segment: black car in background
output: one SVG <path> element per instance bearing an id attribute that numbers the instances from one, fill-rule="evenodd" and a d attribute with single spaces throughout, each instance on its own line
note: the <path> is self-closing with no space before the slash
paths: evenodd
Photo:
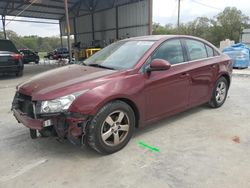
<path id="1" fill-rule="evenodd" d="M 34 63 L 38 64 L 40 59 L 37 52 L 34 52 L 28 49 L 20 49 L 19 51 L 23 56 L 23 63 L 26 64 L 30 63 L 31 62 L 36 62 Z"/>
<path id="2" fill-rule="evenodd" d="M 23 68 L 24 68 L 22 60 L 22 56 L 17 49 L 13 43 L 9 40 L 1 40 L 0 38 L 0 73 L 15 73 L 17 77 L 18 76 L 22 76 L 23 74 Z"/>

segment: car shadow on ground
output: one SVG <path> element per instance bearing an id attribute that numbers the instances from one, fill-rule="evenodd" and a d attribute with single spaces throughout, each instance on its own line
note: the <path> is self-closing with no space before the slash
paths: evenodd
<path id="1" fill-rule="evenodd" d="M 63 142 L 59 142 L 57 139 L 52 137 L 48 138 L 40 138 L 33 140 L 29 139 L 28 130 L 27 133 L 23 135 L 21 135 L 26 137 L 26 145 L 28 142 L 28 146 L 24 146 L 34 148 L 34 150 L 29 150 L 31 153 L 38 149 L 40 151 L 42 151 L 51 157 L 56 158 L 64 158 L 62 159 L 72 158 L 72 156 L 86 159 L 89 158 L 96 158 L 105 157 L 105 155 L 100 154 L 91 149 L 89 146 L 85 145 L 81 146 L 77 145 L 74 145 L 67 140 L 63 140 Z M 147 137 L 147 133 L 151 133 L 156 130 L 162 128 L 163 126 L 167 126 L 170 125 L 179 120 L 195 114 L 203 110 L 208 110 L 210 109 L 207 105 L 203 105 L 188 110 L 180 113 L 178 114 L 150 124 L 142 128 L 136 130 L 132 138 L 132 140 L 139 136 L 143 134 Z"/>
<path id="2" fill-rule="evenodd" d="M 141 128 L 136 129 L 134 133 L 134 137 L 135 137 L 139 136 L 148 132 L 151 132 L 161 128 L 164 126 L 167 126 L 175 122 L 181 120 L 179 119 L 185 118 L 193 114 L 195 114 L 201 111 L 206 110 L 213 110 L 206 104 L 201 105 L 184 111 L 168 117 L 164 118 L 161 120 L 148 124 L 145 126 Z"/>
<path id="3" fill-rule="evenodd" d="M 18 79 L 21 77 L 17 77 L 14 73 L 12 74 L 0 74 L 0 80 L 11 80 Z"/>

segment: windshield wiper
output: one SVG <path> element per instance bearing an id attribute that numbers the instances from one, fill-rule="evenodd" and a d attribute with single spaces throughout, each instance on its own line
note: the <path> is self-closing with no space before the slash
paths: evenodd
<path id="1" fill-rule="evenodd" d="M 88 64 L 88 66 L 96 67 L 101 68 L 113 70 L 117 70 L 114 68 L 105 66 L 98 64 Z"/>
<path id="2" fill-rule="evenodd" d="M 82 60 L 81 64 L 85 66 L 87 66 L 87 65 L 84 60 L 83 62 Z"/>

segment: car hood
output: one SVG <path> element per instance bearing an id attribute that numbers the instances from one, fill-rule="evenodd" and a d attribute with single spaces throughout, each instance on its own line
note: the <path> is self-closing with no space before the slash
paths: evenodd
<path id="1" fill-rule="evenodd" d="M 86 66 L 78 65 L 70 65 L 64 67 L 55 69 L 38 75 L 23 83 L 18 86 L 17 85 L 17 89 L 20 93 L 31 96 L 33 100 L 48 100 L 63 96 L 95 87 L 105 82 L 106 77 L 113 74 L 117 72 L 117 71 L 100 68 Z"/>

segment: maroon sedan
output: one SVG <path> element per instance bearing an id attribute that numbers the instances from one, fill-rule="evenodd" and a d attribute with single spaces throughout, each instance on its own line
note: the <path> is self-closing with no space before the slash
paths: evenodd
<path id="1" fill-rule="evenodd" d="M 71 65 L 43 73 L 19 85 L 14 99 L 12 109 L 16 119 L 30 129 L 31 138 L 36 138 L 38 134 L 42 136 L 50 136 L 54 135 L 62 139 L 67 139 L 76 144 L 87 144 L 98 152 L 109 154 L 122 149 L 129 141 L 133 133 L 134 129 L 201 104 L 207 103 L 214 108 L 220 107 L 225 102 L 230 84 L 232 71 L 232 63 L 229 57 L 221 53 L 218 49 L 208 42 L 195 37 L 185 36 L 170 36 L 148 36 L 132 38 L 117 42 L 105 48 L 88 59 L 80 65 Z"/>

